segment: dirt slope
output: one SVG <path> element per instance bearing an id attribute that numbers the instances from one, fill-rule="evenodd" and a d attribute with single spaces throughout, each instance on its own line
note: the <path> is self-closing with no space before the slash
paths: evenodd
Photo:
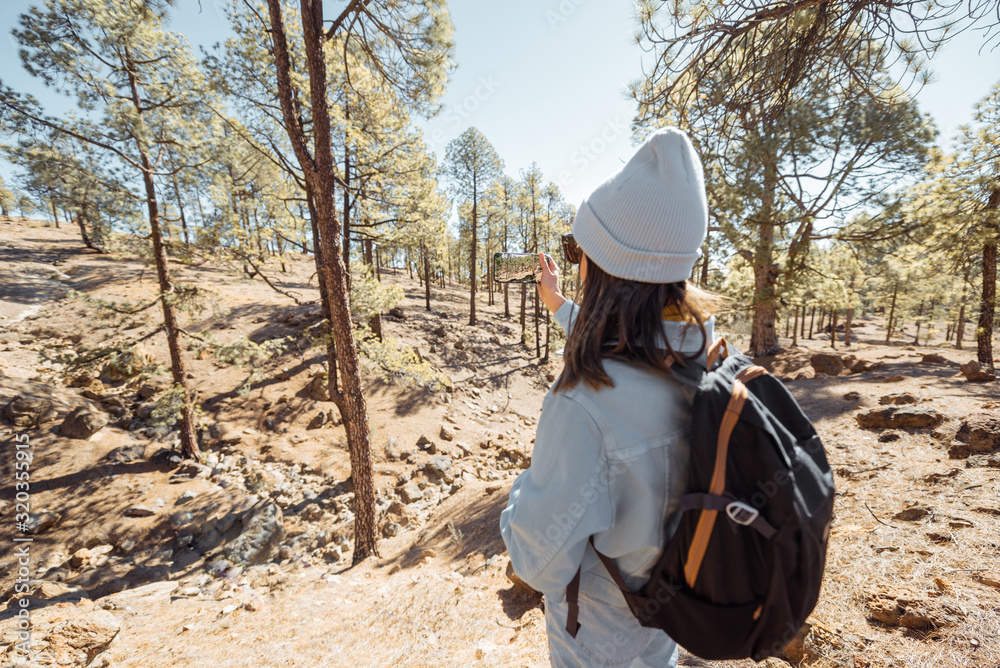
<path id="1" fill-rule="evenodd" d="M 388 384 L 370 363 L 366 382 L 382 527 L 381 557 L 350 570 L 349 470 L 342 425 L 316 419 L 332 405 L 309 396 L 309 385 L 323 357 L 305 336 L 319 315 L 308 259 L 294 260 L 287 275 L 272 266 L 268 275 L 304 303 L 300 306 L 231 266 L 171 264 L 179 283 L 209 290 L 204 311 L 189 316 L 184 328 L 224 342 L 292 337 L 286 353 L 264 365 L 248 391 L 238 391 L 250 373 L 189 350 L 191 381 L 200 394 L 207 467 L 185 480 L 161 452 L 174 442 L 170 430 L 150 423 L 148 411 L 166 374 L 148 380 L 148 399 L 125 381 L 67 388 L 56 354 L 147 334 L 156 326 L 157 311 L 124 320 L 131 329 L 115 331 L 81 300 L 64 299 L 70 289 L 104 300 L 146 300 L 156 292 L 152 268 L 136 257 L 111 258 L 86 251 L 71 231 L 0 219 L 0 407 L 19 393 L 49 398 L 58 414 L 54 420 L 28 433 L 4 423 L 0 493 L 0 586 L 8 602 L 17 578 L 13 434 L 30 434 L 32 512 L 51 511 L 60 518 L 31 543 L 33 643 L 63 650 L 67 665 L 154 666 L 534 666 L 547 662 L 542 616 L 536 601 L 516 591 L 504 575 L 507 561 L 496 525 L 512 479 L 528 464 L 539 406 L 560 358 L 544 368 L 520 342 L 514 294 L 511 320 L 504 319 L 502 295 L 494 306 L 479 302 L 480 325 L 468 327 L 464 288 L 434 289 L 433 312 L 423 310 L 423 290 L 403 272 L 382 277 L 404 288 L 403 319 L 386 318 L 385 331 L 452 378 L 452 392 Z M 765 363 L 788 384 L 823 436 L 839 489 L 826 585 L 806 640 L 789 653 L 789 663 L 819 666 L 1000 666 L 999 471 L 987 456 L 948 459 L 962 420 L 998 413 L 1000 387 L 966 382 L 957 369 L 974 354 L 942 347 L 881 346 L 876 322 L 862 320 L 850 354 L 884 366 L 864 373 L 816 378 L 809 355 L 830 350 L 826 333 Z M 224 556 L 232 519 L 263 503 L 275 503 L 283 513 L 284 536 L 268 561 L 245 569 Z M 903 393 L 942 416 L 940 426 L 920 429 L 860 429 L 856 416 L 879 406 L 880 397 Z M 79 404 L 103 413 L 110 423 L 87 441 L 62 437 L 55 426 Z M 14 660 L 15 599 L 0 610 L 1 653 Z M 73 651 L 65 640 L 67 620 L 86 620 L 89 640 Z M 167 361 L 161 336 L 141 344 L 149 359 Z M 942 355 L 944 362 L 922 362 L 931 353 Z M 683 665 L 713 665 L 685 656 Z M 152 514 L 129 512 L 140 505 Z"/>

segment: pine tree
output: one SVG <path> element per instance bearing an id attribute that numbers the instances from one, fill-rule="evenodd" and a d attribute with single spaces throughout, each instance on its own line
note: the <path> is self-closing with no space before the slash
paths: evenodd
<path id="1" fill-rule="evenodd" d="M 445 172 L 449 177 L 452 191 L 456 198 L 470 203 L 471 209 L 469 216 L 470 228 L 469 257 L 470 285 L 470 325 L 476 325 L 475 299 L 478 276 L 476 264 L 478 239 L 478 210 L 480 199 L 493 185 L 502 173 L 503 161 L 485 136 L 476 127 L 471 127 L 456 139 L 451 141 L 446 147 Z"/>
<path id="2" fill-rule="evenodd" d="M 783 285 L 804 268 L 814 240 L 837 237 L 839 224 L 857 210 L 883 204 L 907 179 L 916 180 L 934 131 L 909 99 L 880 100 L 851 78 L 836 79 L 828 72 L 809 69 L 804 76 L 797 76 L 779 104 L 753 104 L 733 90 L 753 90 L 753 82 L 768 75 L 753 68 L 753 61 L 763 68 L 784 55 L 759 50 L 765 25 L 744 32 L 732 41 L 716 46 L 722 53 L 710 50 L 702 61 L 692 62 L 672 79 L 649 78 L 633 87 L 640 104 L 637 123 L 642 130 L 676 122 L 691 131 L 706 166 L 706 184 L 722 233 L 754 270 L 753 317 L 750 352 L 756 356 L 778 351 L 776 324 Z M 849 53 L 835 54 L 840 61 L 853 62 L 859 69 L 881 71 L 887 67 L 887 52 L 877 42 L 861 38 L 848 41 Z M 821 18 L 805 13 L 802 21 L 784 26 L 806 41 Z M 690 7 L 691 17 L 709 11 L 703 2 Z M 775 41 L 770 48 L 782 48 L 783 42 Z M 703 49 L 699 41 L 691 49 Z"/>
<path id="3" fill-rule="evenodd" d="M 181 330 L 175 306 L 179 296 L 170 277 L 161 222 L 162 204 L 156 182 L 170 172 L 161 168 L 167 145 L 183 149 L 185 156 L 177 156 L 180 169 L 190 169 L 202 139 L 200 129 L 207 125 L 212 105 L 205 93 L 205 83 L 183 37 L 162 29 L 169 5 L 165 0 L 151 0 L 135 5 L 98 4 L 85 0 L 50 0 L 22 15 L 14 35 L 21 47 L 20 55 L 27 70 L 58 91 L 75 97 L 88 114 L 84 117 L 48 118 L 32 100 L 0 87 L 0 109 L 10 112 L 23 128 L 40 127 L 88 144 L 142 182 L 142 190 L 135 195 L 146 207 L 159 288 L 174 385 L 181 396 L 180 438 L 185 455 L 195 457 L 199 452 L 194 429 L 194 410 L 181 347 Z"/>

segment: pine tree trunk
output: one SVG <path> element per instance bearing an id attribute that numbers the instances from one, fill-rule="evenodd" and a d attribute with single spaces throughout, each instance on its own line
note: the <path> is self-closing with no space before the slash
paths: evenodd
<path id="1" fill-rule="evenodd" d="M 799 314 L 802 307 L 801 305 L 796 305 L 794 313 L 794 318 L 792 330 L 792 346 L 797 346 L 799 327 Z"/>
<path id="2" fill-rule="evenodd" d="M 164 326 L 166 332 L 173 384 L 182 393 L 180 418 L 178 422 L 182 452 L 186 458 L 197 459 L 201 456 L 194 428 L 195 420 L 191 393 L 188 386 L 186 367 L 180 344 L 180 328 L 177 322 L 173 301 L 170 297 L 175 292 L 170 278 L 166 254 L 161 234 L 157 195 L 153 175 L 154 170 L 145 144 L 136 140 L 145 190 L 154 260 L 156 266 Z M 143 115 L 138 86 L 134 73 L 134 68 L 130 67 L 129 80 L 131 95 L 140 130 L 140 136 L 143 136 Z M 131 64 L 127 47 L 124 51 L 126 60 Z"/>
<path id="3" fill-rule="evenodd" d="M 328 324 L 332 322 L 332 318 L 329 298 L 326 282 L 322 279 L 325 262 L 317 220 L 318 218 L 314 204 L 311 189 L 307 183 L 306 190 L 306 195 L 308 207 L 310 214 L 310 224 L 313 238 L 314 256 L 318 286 L 320 294 L 322 311 L 324 318 Z M 328 332 L 326 338 L 326 353 L 328 365 L 328 380 L 327 384 L 329 396 L 334 396 L 339 390 L 338 371 L 336 345 L 331 332 Z"/>
<path id="4" fill-rule="evenodd" d="M 51 203 L 51 207 L 53 214 L 54 223 L 56 228 L 60 230 L 60 223 L 57 209 L 56 204 L 53 198 L 50 203 Z"/>
<path id="5" fill-rule="evenodd" d="M 184 210 L 183 203 L 176 178 L 175 177 L 172 181 L 175 197 L 177 204 L 182 227 L 183 238 L 186 245 L 190 244 L 189 233 Z"/>
<path id="6" fill-rule="evenodd" d="M 960 351 L 962 347 L 964 333 L 966 305 L 963 297 L 963 301 L 960 305 L 958 320 L 955 329 L 955 348 Z"/>
<path id="7" fill-rule="evenodd" d="M 894 286 L 891 303 L 887 326 L 887 331 L 885 344 L 889 346 L 893 330 L 896 305 L 898 293 L 898 283 L 894 283 Z"/>
<path id="8" fill-rule="evenodd" d="M 779 270 L 773 259 L 775 226 L 773 219 L 774 202 L 777 185 L 776 168 L 770 155 L 765 158 L 761 207 L 758 215 L 759 235 L 754 253 L 743 253 L 744 257 L 750 261 L 754 272 L 754 308 L 750 346 L 751 356 L 764 356 L 776 353 L 780 348 L 775 327 L 777 316 L 776 306 L 777 300 L 776 287 Z"/>
<path id="9" fill-rule="evenodd" d="M 431 292 L 429 276 L 430 267 L 429 258 L 429 254 L 425 248 L 423 252 L 424 258 L 424 266 L 425 276 L 428 277 L 425 283 L 425 306 L 427 311 L 431 311 Z"/>
<path id="10" fill-rule="evenodd" d="M 540 325 L 541 316 L 540 311 L 540 299 L 537 298 L 537 294 L 533 293 L 532 297 L 534 305 L 534 323 L 535 337 L 536 357 L 541 357 L 541 348 Z"/>
<path id="11" fill-rule="evenodd" d="M 808 337 L 809 341 L 813 339 L 813 334 L 815 321 L 816 311 L 816 306 L 814 305 L 811 310 L 810 322 L 809 326 Z"/>
<path id="12" fill-rule="evenodd" d="M 351 242 L 350 238 L 351 228 L 351 211 L 350 188 L 351 174 L 350 151 L 349 147 L 345 146 L 344 153 L 344 180 L 342 226 L 342 242 L 343 262 L 346 272 L 345 276 L 348 292 L 351 286 L 350 263 Z M 345 119 L 349 119 L 349 109 L 345 102 Z"/>
<path id="13" fill-rule="evenodd" d="M 546 307 L 545 312 L 546 335 L 545 340 L 544 355 L 542 359 L 542 364 L 547 364 L 549 360 L 551 344 L 551 316 L 550 312 Z"/>
<path id="14" fill-rule="evenodd" d="M 709 275 L 709 256 L 707 252 L 703 255 L 703 260 L 701 270 L 700 287 L 707 290 L 708 281 Z"/>
<path id="15" fill-rule="evenodd" d="M 76 216 L 76 221 L 80 230 L 82 240 L 86 247 L 99 253 L 104 253 L 104 251 L 95 245 L 87 232 L 86 223 L 86 213 L 89 207 L 88 203 L 84 203 L 81 207 L 81 212 Z"/>
<path id="16" fill-rule="evenodd" d="M 521 291 L 520 310 L 521 341 L 524 342 L 526 329 L 526 285 L 522 283 L 520 286 Z"/>
<path id="17" fill-rule="evenodd" d="M 986 209 L 986 215 L 992 219 L 987 221 L 985 239 L 982 252 L 982 277 L 983 283 L 980 304 L 980 312 L 977 330 L 977 358 L 984 373 L 995 374 L 992 348 L 993 326 L 996 308 L 997 257 L 998 237 L 1000 233 L 1000 219 L 997 218 L 1000 213 L 1000 186 L 991 193 Z"/>
<path id="18" fill-rule="evenodd" d="M 383 331 L 382 326 L 381 313 L 374 313 L 369 320 L 369 327 L 379 341 L 383 341 Z M 372 249 L 373 241 L 367 238 L 364 242 L 364 256 L 365 262 L 368 267 L 372 267 L 374 262 Z"/>
<path id="19" fill-rule="evenodd" d="M 853 316 L 854 308 L 849 306 L 846 311 L 845 324 L 845 334 L 844 338 L 845 346 L 849 347 L 851 344 L 851 328 Z"/>
<path id="20" fill-rule="evenodd" d="M 924 301 L 921 301 L 918 311 L 917 317 L 915 322 L 916 324 L 916 332 L 914 342 L 915 345 L 919 345 L 919 334 L 921 326 L 921 319 L 923 315 L 924 305 Z"/>
<path id="21" fill-rule="evenodd" d="M 293 107 L 290 65 L 280 0 L 268 0 L 272 44 L 281 106 L 286 130 L 307 182 L 312 188 L 318 226 L 325 262 L 321 276 L 327 287 L 331 312 L 330 324 L 337 351 L 343 386 L 342 393 L 330 395 L 339 406 L 346 430 L 354 491 L 355 539 L 353 563 L 357 564 L 377 551 L 374 482 L 367 409 L 361 386 L 356 345 L 353 336 L 345 266 L 342 257 L 336 250 L 336 240 L 340 238 L 340 225 L 334 205 L 333 158 L 331 148 L 330 116 L 327 104 L 327 81 L 323 37 L 322 3 L 318 0 L 301 0 L 301 15 L 311 101 L 315 156 L 309 154 L 300 120 Z"/>
<path id="22" fill-rule="evenodd" d="M 478 212 L 477 205 L 478 191 L 477 175 L 473 173 L 473 191 L 471 241 L 470 276 L 470 314 L 469 325 L 472 326 L 476 324 L 476 306 L 475 302 L 476 290 L 478 280 L 477 275 L 476 259 L 477 245 L 477 216 Z"/>
<path id="23" fill-rule="evenodd" d="M 830 326 L 831 344 L 831 348 L 836 348 L 835 344 L 836 342 L 836 334 L 837 316 L 838 314 L 835 308 L 831 309 Z"/>

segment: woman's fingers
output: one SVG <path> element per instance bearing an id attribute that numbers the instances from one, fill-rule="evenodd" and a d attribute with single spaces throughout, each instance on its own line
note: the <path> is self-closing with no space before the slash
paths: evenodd
<path id="1" fill-rule="evenodd" d="M 554 275 L 558 273 L 558 267 L 555 262 L 554 259 L 540 251 L 539 255 L 540 263 L 542 267 L 543 275 L 547 274 Z"/>

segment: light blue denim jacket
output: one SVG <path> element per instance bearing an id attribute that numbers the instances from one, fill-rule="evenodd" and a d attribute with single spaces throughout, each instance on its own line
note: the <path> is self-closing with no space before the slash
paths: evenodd
<path id="1" fill-rule="evenodd" d="M 653 372 L 617 360 L 604 360 L 605 369 L 615 387 L 595 390 L 582 383 L 571 389 L 546 393 L 538 426 L 531 466 L 515 480 L 499 524 L 515 572 L 532 587 L 548 596 L 560 597 L 582 563 L 581 593 L 618 607 L 626 606 L 625 600 L 592 549 L 586 547 L 591 535 L 598 550 L 613 558 L 633 592 L 645 584 L 667 538 L 675 530 L 680 497 L 685 493 L 688 461 L 689 405 L 679 385 Z M 701 347 L 702 337 L 697 325 L 664 320 L 665 333 L 675 351 L 693 353 Z M 578 308 L 569 300 L 554 314 L 557 321 L 569 333 Z M 709 342 L 714 340 L 714 317 L 704 324 Z"/>

